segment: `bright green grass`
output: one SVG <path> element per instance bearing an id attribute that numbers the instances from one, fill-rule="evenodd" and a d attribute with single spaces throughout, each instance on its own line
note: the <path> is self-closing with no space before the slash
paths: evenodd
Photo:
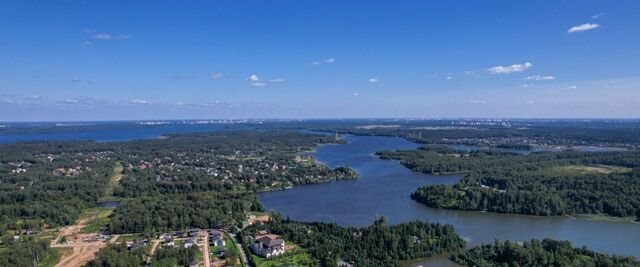
<path id="1" fill-rule="evenodd" d="M 287 251 L 284 255 L 267 259 L 257 256 L 252 254 L 251 256 L 256 264 L 257 267 L 278 267 L 301 266 L 318 266 L 318 263 L 303 249 L 297 246 L 296 246 L 291 250 Z"/>
<path id="2" fill-rule="evenodd" d="M 115 208 L 92 208 L 85 210 L 81 216 L 80 215 L 80 220 L 85 220 L 86 226 L 81 229 L 81 233 L 95 233 L 97 232 L 106 225 L 109 224 L 110 220 L 109 216 Z"/>
<path id="3" fill-rule="evenodd" d="M 567 165 L 565 166 L 559 166 L 548 168 L 545 172 L 550 175 L 569 176 L 577 175 L 596 174 L 626 173 L 632 170 L 629 168 L 618 166 L 606 166 L 602 165 L 598 166 L 576 165 Z"/>
<path id="4" fill-rule="evenodd" d="M 144 239 L 144 235 L 142 234 L 128 234 L 126 235 L 121 235 L 117 240 L 117 242 L 123 243 L 131 241 L 138 240 L 138 241 Z M 176 243 L 177 245 L 177 242 Z"/>
<path id="5" fill-rule="evenodd" d="M 120 180 L 122 179 L 122 175 L 124 168 L 124 167 L 121 162 L 117 162 L 114 168 L 113 173 L 110 178 L 110 180 L 105 190 L 104 196 L 107 197 L 111 197 L 113 194 L 114 188 L 118 185 Z"/>

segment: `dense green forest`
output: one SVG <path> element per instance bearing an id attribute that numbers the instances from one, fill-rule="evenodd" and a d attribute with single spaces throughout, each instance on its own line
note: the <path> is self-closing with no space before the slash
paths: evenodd
<path id="1" fill-rule="evenodd" d="M 255 194 L 243 192 L 229 192 L 225 193 L 213 192 L 203 193 L 183 194 L 167 196 L 134 198 L 121 203 L 116 209 L 110 223 L 109 228 L 113 233 L 153 233 L 187 229 L 191 227 L 206 228 L 218 228 L 235 225 L 245 219 L 246 212 L 262 210 L 262 206 L 258 201 Z"/>
<path id="2" fill-rule="evenodd" d="M 110 245 L 102 249 L 97 253 L 96 258 L 85 265 L 87 267 L 123 267 L 146 266 L 144 261 L 145 257 L 143 250 L 129 250 L 125 244 L 121 244 L 117 245 Z M 187 266 L 195 259 L 198 252 L 197 245 L 189 248 L 179 247 L 165 247 L 159 248 L 151 258 L 151 267 L 164 267 Z"/>
<path id="3" fill-rule="evenodd" d="M 103 195 L 105 186 L 109 179 L 115 163 L 113 151 L 103 148 L 98 148 L 94 142 L 60 142 L 58 143 L 28 143 L 4 145 L 0 145 L 0 232 L 10 229 L 20 229 L 35 228 L 45 225 L 53 226 L 72 224 L 83 209 L 94 206 L 94 202 Z M 15 223 L 20 220 L 20 224 Z"/>
<path id="4" fill-rule="evenodd" d="M 357 263 L 357 266 L 399 266 L 398 260 L 413 259 L 427 257 L 447 252 L 457 251 L 464 247 L 465 241 L 457 235 L 452 226 L 418 221 L 394 225 L 387 225 L 384 217 L 380 218 L 371 225 L 363 228 L 343 227 L 336 224 L 319 223 L 315 222 L 311 223 L 300 222 L 284 219 L 276 215 L 272 221 L 266 224 L 253 227 L 246 230 L 246 235 L 251 235 L 257 231 L 266 229 L 273 233 L 281 235 L 288 242 L 298 244 L 304 248 L 315 258 L 320 262 L 321 266 L 336 266 L 337 259 Z"/>
<path id="5" fill-rule="evenodd" d="M 140 266 L 144 266 L 144 262 L 143 260 L 144 254 L 142 250 L 136 250 L 132 251 L 127 248 L 126 244 L 114 244 L 101 249 L 98 252 L 95 259 L 89 262 L 84 266 L 89 267 L 123 267 Z"/>
<path id="6" fill-rule="evenodd" d="M 500 266 L 564 266 L 587 267 L 631 266 L 640 266 L 640 262 L 632 257 L 626 257 L 612 256 L 594 252 L 584 248 L 575 248 L 567 241 L 559 241 L 548 239 L 540 240 L 534 240 L 517 243 L 497 241 L 492 244 L 483 245 L 475 247 L 463 252 L 452 255 L 451 258 L 454 262 L 467 266 L 477 266 L 481 267 Z"/>
<path id="7" fill-rule="evenodd" d="M 192 261 L 196 258 L 196 254 L 199 252 L 196 246 L 188 248 L 180 247 L 162 247 L 153 255 L 151 267 L 167 267 L 182 266 L 186 266 Z"/>
<path id="8" fill-rule="evenodd" d="M 377 153 L 382 159 L 397 159 L 405 166 L 415 171 L 431 174 L 466 173 L 466 176 L 453 186 L 437 185 L 422 187 L 412 194 L 412 198 L 431 207 L 471 210 L 485 210 L 498 212 L 543 215 L 582 214 L 604 214 L 623 217 L 640 216 L 640 195 L 636 193 L 640 188 L 640 152 L 636 151 L 594 153 L 573 151 L 534 153 L 526 155 L 489 150 L 485 151 L 458 151 L 442 145 L 428 145 L 416 150 L 406 151 L 382 151 Z"/>
<path id="9" fill-rule="evenodd" d="M 35 266 L 42 262 L 49 251 L 49 242 L 42 240 L 27 239 L 25 240 L 14 242 L 10 242 L 10 240 L 3 240 L 2 244 L 12 243 L 4 249 L 0 250 L 0 266 L 30 267 Z"/>

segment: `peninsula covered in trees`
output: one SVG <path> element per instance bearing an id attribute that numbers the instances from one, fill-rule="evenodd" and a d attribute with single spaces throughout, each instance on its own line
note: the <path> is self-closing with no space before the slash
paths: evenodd
<path id="1" fill-rule="evenodd" d="M 382 159 L 397 159 L 403 165 L 417 172 L 432 174 L 441 174 L 464 173 L 465 177 L 453 186 L 437 185 L 422 187 L 412 194 L 412 198 L 431 207 L 455 209 L 489 211 L 541 215 L 588 214 L 602 214 L 621 217 L 640 217 L 640 196 L 636 193 L 640 188 L 640 151 L 606 152 L 593 153 L 576 151 L 542 152 L 525 155 L 494 150 L 466 151 L 457 150 L 441 145 L 427 145 L 416 150 L 404 151 L 382 151 L 377 153 Z"/>

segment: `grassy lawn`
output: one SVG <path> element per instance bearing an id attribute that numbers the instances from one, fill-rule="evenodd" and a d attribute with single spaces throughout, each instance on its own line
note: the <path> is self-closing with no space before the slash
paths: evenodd
<path id="1" fill-rule="evenodd" d="M 299 266 L 317 266 L 317 262 L 303 249 L 295 245 L 292 250 L 287 251 L 284 255 L 267 259 L 257 256 L 252 254 L 251 256 L 256 264 L 257 267 L 276 267 Z"/>
<path id="2" fill-rule="evenodd" d="M 212 261 L 216 258 L 215 253 L 218 249 L 223 248 L 228 256 L 231 253 L 237 255 L 238 260 L 234 262 L 227 261 L 230 266 L 243 266 L 242 262 L 241 261 L 241 254 L 240 252 L 233 241 L 229 236 L 225 234 L 225 246 L 210 246 L 209 250 L 212 255 L 211 258 Z"/>
<path id="3" fill-rule="evenodd" d="M 34 237 L 38 239 L 43 240 L 49 241 L 54 239 L 57 237 L 58 233 L 57 229 L 46 229 L 39 233 L 34 236 Z"/>
<path id="4" fill-rule="evenodd" d="M 568 165 L 566 166 L 560 166 L 552 167 L 546 170 L 547 173 L 551 175 L 570 176 L 576 175 L 595 174 L 601 174 L 622 173 L 626 173 L 632 170 L 629 168 L 617 166 L 606 166 L 602 165 L 598 166 L 576 165 Z"/>
<path id="5" fill-rule="evenodd" d="M 584 219 L 588 220 L 599 221 L 615 222 L 622 223 L 634 223 L 638 224 L 635 217 L 619 217 L 609 216 L 605 214 L 577 214 L 579 215 L 575 215 L 575 217 Z"/>
<path id="6" fill-rule="evenodd" d="M 51 267 L 55 266 L 58 261 L 65 255 L 72 253 L 73 248 L 52 248 L 42 261 L 40 263 L 38 266 L 45 267 Z"/>
<path id="7" fill-rule="evenodd" d="M 117 242 L 122 243 L 136 240 L 140 240 L 144 239 L 144 234 L 128 234 L 126 235 L 121 235 L 117 240 Z M 177 241 L 176 244 L 177 246 Z"/>
<path id="8" fill-rule="evenodd" d="M 85 220 L 86 226 L 81 229 L 81 233 L 96 233 L 102 228 L 110 222 L 109 215 L 113 212 L 114 208 L 92 208 L 87 210 L 81 215 L 79 220 Z"/>
<path id="9" fill-rule="evenodd" d="M 198 248 L 196 256 L 196 260 L 198 261 L 198 265 L 200 266 L 204 266 L 204 255 L 202 254 L 202 250 L 199 248 Z"/>

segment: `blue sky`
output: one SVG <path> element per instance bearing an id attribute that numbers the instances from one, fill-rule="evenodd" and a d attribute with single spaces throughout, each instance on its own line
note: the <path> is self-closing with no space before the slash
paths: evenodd
<path id="1" fill-rule="evenodd" d="M 640 118 L 640 1 L 200 1 L 25 1 L 0 1 L 0 121 L 237 118 L 456 117 L 546 117 L 579 118 L 611 117 Z"/>

